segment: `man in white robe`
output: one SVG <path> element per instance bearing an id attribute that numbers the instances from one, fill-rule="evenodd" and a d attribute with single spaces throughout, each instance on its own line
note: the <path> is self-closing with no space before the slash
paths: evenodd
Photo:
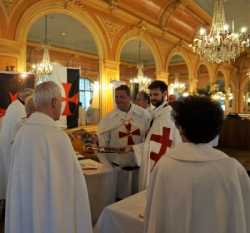
<path id="1" fill-rule="evenodd" d="M 234 159 L 229 157 L 224 153 L 213 148 L 209 143 L 218 134 L 223 122 L 223 113 L 220 106 L 203 97 L 188 97 L 183 101 L 178 103 L 178 106 L 174 107 L 175 111 L 175 119 L 183 139 L 184 143 L 178 145 L 169 151 L 168 156 L 163 156 L 154 169 L 147 193 L 147 204 L 145 214 L 145 233 L 161 233 L 165 232 L 184 233 L 250 233 L 250 180 L 244 168 Z"/>
<path id="2" fill-rule="evenodd" d="M 92 229 L 88 195 L 85 180 L 76 157 L 69 138 L 63 131 L 56 126 L 55 120 L 59 120 L 62 102 L 61 91 L 58 85 L 51 81 L 45 82 L 37 86 L 34 95 L 34 101 L 37 112 L 33 113 L 25 122 L 17 134 L 11 151 L 12 156 L 7 193 L 6 206 L 5 233 L 67 233 L 71 232 L 78 233 L 92 233 Z"/>
<path id="3" fill-rule="evenodd" d="M 2 172 L 0 184 L 0 199 L 5 199 L 6 188 L 7 184 L 8 173 L 10 164 L 10 153 L 11 145 L 16 134 L 21 124 L 21 123 L 26 116 L 25 107 L 25 102 L 27 98 L 28 97 L 32 95 L 33 91 L 32 89 L 28 88 L 25 89 L 19 92 L 17 99 L 9 105 L 3 118 L 2 125 L 0 132 L 0 163 L 2 168 Z"/>
<path id="4" fill-rule="evenodd" d="M 86 124 L 86 112 L 84 108 L 83 109 L 82 104 L 80 101 L 78 108 L 78 126 L 85 126 Z"/>
<path id="5" fill-rule="evenodd" d="M 139 177 L 139 189 L 144 190 L 148 186 L 151 172 L 160 158 L 168 152 L 169 148 L 173 147 L 181 142 L 181 138 L 177 129 L 171 117 L 171 113 L 172 109 L 165 100 L 167 95 L 167 85 L 162 81 L 156 80 L 149 85 L 151 104 L 156 108 L 152 111 L 153 115 L 153 119 L 151 122 L 151 126 L 144 143 L 136 145 L 133 147 L 137 157 L 141 161 L 141 165 Z"/>
<path id="6" fill-rule="evenodd" d="M 131 152 L 131 147 L 136 144 L 141 143 L 145 140 L 145 136 L 149 126 L 150 120 L 150 116 L 147 111 L 142 108 L 131 103 L 130 90 L 126 85 L 122 85 L 115 89 L 115 99 L 117 108 L 110 113 L 100 122 L 98 132 L 99 142 L 99 146 L 119 150 L 120 152 L 113 154 L 112 158 L 109 157 L 110 162 L 117 167 L 118 171 L 117 196 L 119 198 L 123 198 L 137 191 L 138 191 L 138 175 L 133 175 L 133 170 L 138 174 L 138 164 L 132 150 Z"/>
<path id="7" fill-rule="evenodd" d="M 99 121 L 99 109 L 95 108 L 92 106 L 93 102 L 92 98 L 89 103 L 90 104 L 86 111 L 86 123 L 89 124 L 97 124 Z"/>

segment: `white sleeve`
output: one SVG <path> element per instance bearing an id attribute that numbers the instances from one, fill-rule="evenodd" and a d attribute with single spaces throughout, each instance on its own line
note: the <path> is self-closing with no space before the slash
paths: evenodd
<path id="1" fill-rule="evenodd" d="M 140 143 L 140 144 L 133 145 L 134 154 L 135 156 L 136 164 L 139 166 L 141 166 L 143 154 L 144 148 L 144 143 Z"/>
<path id="2" fill-rule="evenodd" d="M 100 134 L 98 132 L 98 138 L 99 146 L 103 147 L 107 147 L 109 146 L 111 137 L 110 136 L 110 131 L 105 131 L 107 132 L 104 132 Z"/>

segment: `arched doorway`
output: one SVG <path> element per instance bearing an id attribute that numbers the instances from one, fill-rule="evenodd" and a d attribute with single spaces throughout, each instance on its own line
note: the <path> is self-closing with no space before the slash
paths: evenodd
<path id="1" fill-rule="evenodd" d="M 77 20 L 68 15 L 59 13 L 52 13 L 41 17 L 33 23 L 29 30 L 27 37 L 27 70 L 32 70 L 32 64 L 36 64 L 42 61 L 44 50 L 43 46 L 45 41 L 45 37 L 47 37 L 49 53 L 51 61 L 53 64 L 52 80 L 56 76 L 60 77 L 59 83 L 66 83 L 68 78 L 61 79 L 64 73 L 64 68 L 78 69 L 79 75 L 79 81 L 76 85 L 77 89 L 79 85 L 79 100 L 83 106 L 78 108 L 85 114 L 85 119 L 82 120 L 81 125 L 98 123 L 99 119 L 99 108 L 100 110 L 99 101 L 99 59 L 97 46 L 90 31 Z M 47 22 L 47 29 L 45 32 L 46 26 L 46 20 Z"/>
<path id="2" fill-rule="evenodd" d="M 250 111 L 250 80 L 248 77 L 248 80 L 245 86 L 243 96 L 243 113 L 248 113 L 249 115 Z"/>
<path id="3" fill-rule="evenodd" d="M 133 99 L 135 99 L 136 95 L 140 90 L 147 91 L 147 87 L 152 80 L 156 79 L 156 68 L 155 61 L 154 57 L 150 48 L 143 40 L 138 39 L 134 39 L 127 42 L 124 46 L 121 51 L 120 58 L 120 81 L 125 83 L 131 86 Z"/>
<path id="4" fill-rule="evenodd" d="M 214 84 L 213 82 L 212 94 L 212 98 L 219 102 L 223 110 L 225 111 L 226 99 L 225 81 L 225 79 L 224 74 L 220 71 L 218 71 L 216 77 Z"/>
<path id="5" fill-rule="evenodd" d="M 226 91 L 226 95 L 228 103 L 228 113 L 230 113 L 234 112 L 235 97 L 234 95 L 233 88 L 232 84 L 229 84 L 228 86 L 228 90 Z"/>
<path id="6" fill-rule="evenodd" d="M 197 94 L 200 95 L 205 96 L 209 96 L 211 91 L 210 82 L 209 74 L 208 70 L 206 66 L 202 64 L 202 65 L 199 66 L 197 73 Z"/>
<path id="7" fill-rule="evenodd" d="M 189 85 L 190 85 L 189 80 L 189 76 L 188 67 L 184 59 L 181 55 L 177 54 L 170 58 L 169 64 L 167 68 L 168 68 L 168 75 L 169 91 L 169 95 L 178 98 L 182 96 L 186 96 L 188 95 Z"/>

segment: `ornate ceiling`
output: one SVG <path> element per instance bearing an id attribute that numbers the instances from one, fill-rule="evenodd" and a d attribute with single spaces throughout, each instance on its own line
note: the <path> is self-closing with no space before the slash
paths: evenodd
<path id="1" fill-rule="evenodd" d="M 98 55 L 98 53 L 95 42 L 90 32 L 77 21 L 69 16 L 61 14 L 49 14 L 48 17 L 48 27 L 47 36 L 49 45 L 62 48 L 66 48 L 78 51 L 95 55 Z M 138 40 L 132 40 L 127 43 L 122 50 L 121 56 L 121 60 L 130 63 L 134 64 L 138 62 L 139 58 L 139 45 Z M 44 27 L 45 29 L 45 17 L 42 17 L 32 25 L 28 35 L 28 41 L 36 43 L 43 43 L 45 36 Z M 141 56 L 142 60 L 145 65 L 150 65 L 155 63 L 152 53 L 148 46 L 142 42 L 141 51 Z"/>
<path id="2" fill-rule="evenodd" d="M 208 21 L 211 19 L 205 11 L 206 11 L 211 15 L 213 6 L 213 0 L 135 0 L 95 0 L 98 2 L 106 2 L 115 8 L 124 10 L 150 24 L 162 28 L 162 30 L 182 38 L 188 42 L 190 42 L 200 25 L 208 24 Z M 54 14 L 49 16 L 48 21 L 48 38 L 50 44 L 59 47 L 63 47 L 96 55 L 98 54 L 95 42 L 87 29 L 83 27 L 80 23 L 66 15 Z M 245 24 L 250 22 L 250 0 L 226 0 L 225 3 L 226 14 L 229 24 L 234 18 L 236 27 L 241 26 L 248 26 Z M 132 63 L 136 63 L 138 60 L 138 41 L 131 41 L 123 47 L 121 56 L 121 60 Z M 42 42 L 44 39 L 44 18 L 42 18 L 33 24 L 28 36 L 28 40 L 34 42 Z M 154 59 L 148 47 L 144 43 L 142 46 L 142 56 L 146 64 L 154 64 Z M 20 0 L 0 0 L 9 13 L 13 10 Z M 23 1 L 25 6 L 30 1 Z M 84 0 L 77 0 L 83 4 L 84 4 Z M 194 9 L 196 9 L 196 14 L 194 14 Z M 202 12 L 201 8 L 206 10 Z M 203 15 L 207 15 L 208 19 Z M 199 5 L 195 4 L 196 1 Z M 69 0 L 68 2 L 73 2 Z"/>

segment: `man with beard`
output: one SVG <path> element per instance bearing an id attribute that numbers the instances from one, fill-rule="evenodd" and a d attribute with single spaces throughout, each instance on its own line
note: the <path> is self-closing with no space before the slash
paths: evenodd
<path id="1" fill-rule="evenodd" d="M 145 142 L 134 146 L 133 148 L 135 152 L 136 156 L 141 162 L 139 178 L 139 189 L 144 190 L 148 186 L 149 182 L 150 174 L 153 169 L 160 158 L 167 153 L 168 149 L 172 147 L 181 142 L 181 138 L 177 129 L 174 123 L 171 118 L 171 114 L 172 108 L 168 104 L 166 100 L 168 88 L 166 84 L 162 81 L 156 80 L 149 85 L 150 95 L 151 104 L 155 107 L 153 110 L 153 118 L 151 122 L 151 126 L 147 135 Z"/>

